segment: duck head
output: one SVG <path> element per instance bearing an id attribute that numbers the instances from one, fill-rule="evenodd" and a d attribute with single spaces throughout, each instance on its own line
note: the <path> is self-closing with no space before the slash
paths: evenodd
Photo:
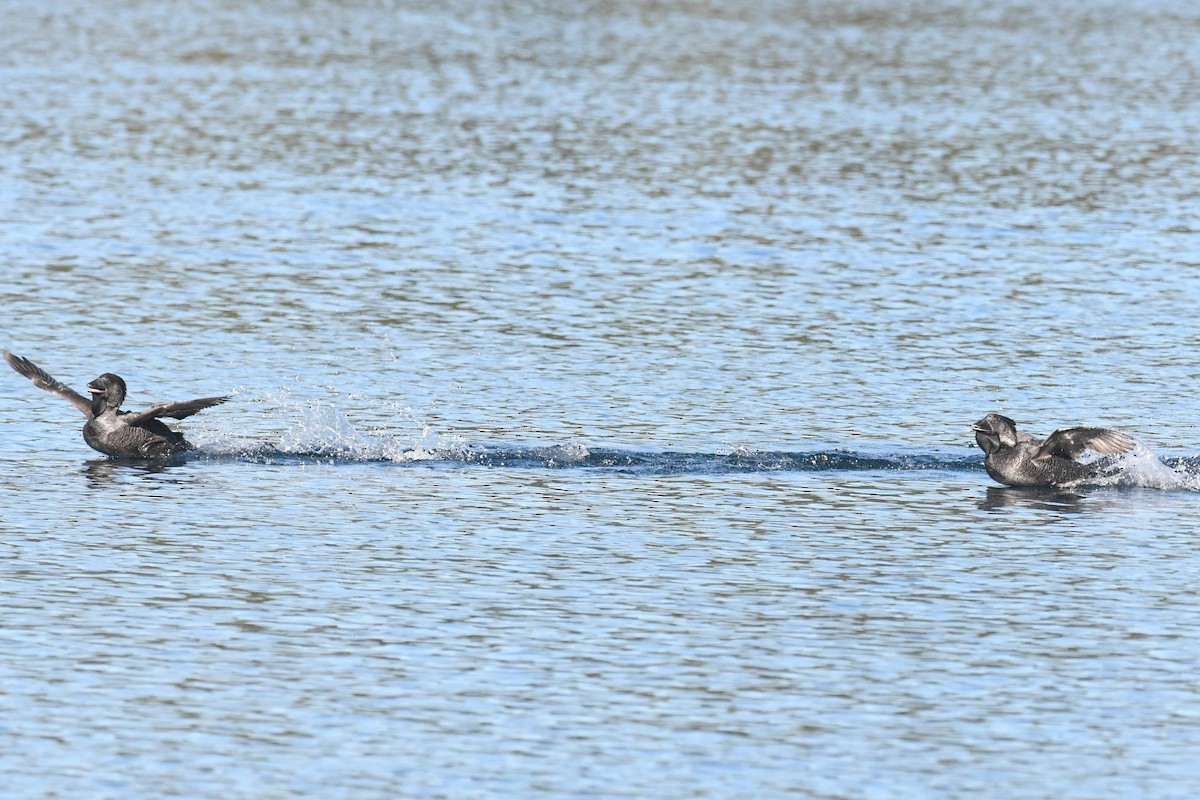
<path id="1" fill-rule="evenodd" d="M 106 410 L 119 408 L 126 396 L 126 385 L 122 378 L 112 373 L 104 373 L 95 379 L 87 385 L 87 390 L 92 396 L 92 411 L 94 416 L 98 416 Z"/>
<path id="2" fill-rule="evenodd" d="M 1004 447 L 1014 447 L 1018 442 L 1015 421 L 1005 416 L 994 413 L 988 413 L 984 418 L 973 424 L 972 428 L 975 433 L 976 442 L 986 455 L 990 455 Z"/>

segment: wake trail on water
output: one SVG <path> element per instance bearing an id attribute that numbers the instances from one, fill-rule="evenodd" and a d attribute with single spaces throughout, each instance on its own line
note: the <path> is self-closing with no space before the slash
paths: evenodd
<path id="1" fill-rule="evenodd" d="M 845 472 L 932 471 L 977 472 L 983 475 L 982 456 L 977 453 L 863 452 L 839 447 L 809 451 L 763 450 L 741 447 L 715 452 L 663 451 L 591 446 L 576 442 L 529 445 L 479 443 L 438 433 L 405 409 L 399 413 L 412 430 L 406 434 L 391 431 L 370 433 L 359 430 L 342 410 L 324 405 L 292 405 L 289 425 L 271 442 L 246 441 L 233 431 L 212 431 L 209 440 L 202 440 L 194 458 L 229 459 L 270 464 L 378 464 L 438 468 L 581 469 L 644 475 L 710 475 L 770 472 Z M 1162 459 L 1140 444 L 1134 451 L 1113 461 L 1102 476 L 1087 481 L 1086 487 L 1130 487 L 1200 491 L 1200 458 Z"/>
<path id="2" fill-rule="evenodd" d="M 385 464 L 438 467 L 470 467 L 552 469 L 582 468 L 640 474 L 711 474 L 777 471 L 978 470 L 982 461 L 977 457 L 939 454 L 868 454 L 842 449 L 807 451 L 768 451 L 741 447 L 717 452 L 656 451 L 590 446 L 577 442 L 528 445 L 467 442 L 463 437 L 442 435 L 404 410 L 401 420 L 413 429 L 409 433 L 361 431 L 341 410 L 326 405 L 291 405 L 283 410 L 291 417 L 288 426 L 271 441 L 249 441 L 237 431 L 213 429 L 193 439 L 200 445 L 193 458 L 246 460 L 274 464 L 315 463 L 340 464 Z"/>
<path id="3" fill-rule="evenodd" d="M 475 444 L 429 450 L 405 450 L 400 443 L 384 443 L 379 447 L 339 446 L 297 450 L 283 449 L 269 445 L 232 452 L 202 448 L 199 455 L 228 456 L 267 463 L 386 463 L 416 466 L 475 467 L 521 469 L 594 469 L 617 473 L 668 475 L 677 474 L 710 474 L 791 471 L 972 470 L 980 468 L 979 459 L 956 459 L 933 455 L 909 454 L 890 456 L 874 456 L 839 450 L 803 452 L 771 451 L 705 452 L 649 451 L 588 447 L 578 442 L 540 446 L 516 446 Z"/>

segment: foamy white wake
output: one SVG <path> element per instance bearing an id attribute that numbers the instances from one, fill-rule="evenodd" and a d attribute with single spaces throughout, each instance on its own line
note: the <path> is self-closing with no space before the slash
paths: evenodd
<path id="1" fill-rule="evenodd" d="M 293 397 L 286 389 L 257 397 L 249 396 L 234 397 L 258 406 L 255 424 L 241 427 L 213 415 L 201 425 L 189 425 L 188 437 L 198 445 L 201 453 L 212 456 L 289 455 L 358 461 L 390 461 L 403 462 L 439 458 L 465 449 L 465 442 L 459 437 L 440 434 L 408 409 L 395 408 L 395 428 L 373 432 L 361 431 L 342 410 L 322 402 Z"/>
<path id="2" fill-rule="evenodd" d="M 373 460 L 408 461 L 434 457 L 437 448 L 427 449 L 423 436 L 416 440 L 396 435 L 375 435 L 360 432 L 341 410 L 329 407 L 309 407 L 283 434 L 276 445 L 277 452 L 284 455 L 308 455 L 351 460 Z"/>
<path id="3" fill-rule="evenodd" d="M 1200 491 L 1200 475 L 1190 470 L 1186 464 L 1173 467 L 1166 464 L 1153 452 L 1144 446 L 1139 444 L 1133 451 L 1115 460 L 1104 476 L 1088 481 L 1088 485 L 1151 488 L 1155 489 Z"/>

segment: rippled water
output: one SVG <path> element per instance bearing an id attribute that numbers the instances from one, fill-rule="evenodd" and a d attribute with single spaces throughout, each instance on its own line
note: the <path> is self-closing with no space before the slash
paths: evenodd
<path id="1" fill-rule="evenodd" d="M 77 411 L 11 372 L 0 377 L 0 677 L 0 765 L 9 791 L 24 797 L 1193 797 L 1200 789 L 1200 692 L 1196 692 L 1200 503 L 1197 361 L 1200 15 L 1187 3 L 832 2 L 676 3 L 143 3 L 9 5 L 0 28 L 0 282 L 6 346 L 77 388 L 107 370 L 130 383 L 130 406 L 231 392 L 234 400 L 181 423 L 200 451 L 184 463 L 158 466 L 105 461 L 83 445 Z M 1080 422 L 1121 427 L 1145 445 L 1109 484 L 1064 491 L 998 488 L 985 475 L 968 426 L 987 411 L 1003 411 L 1035 435 Z"/>

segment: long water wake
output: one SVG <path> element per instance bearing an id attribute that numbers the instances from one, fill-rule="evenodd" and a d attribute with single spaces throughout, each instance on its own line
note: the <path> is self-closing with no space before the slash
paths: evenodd
<path id="1" fill-rule="evenodd" d="M 981 454 L 964 446 L 963 453 L 867 453 L 841 448 L 801 451 L 737 448 L 716 452 L 660 451 L 588 446 L 577 442 L 542 445 L 515 445 L 471 443 L 457 437 L 440 435 L 408 414 L 407 420 L 418 431 L 409 435 L 365 433 L 357 429 L 344 413 L 334 408 L 308 406 L 273 443 L 252 443 L 218 433 L 212 441 L 202 443 L 196 458 L 231 459 L 271 464 L 390 464 L 442 468 L 587 469 L 617 473 L 660 475 L 687 474 L 710 475 L 785 471 L 800 472 L 845 472 L 928 471 L 983 472 Z M 1161 458 L 1142 446 L 1111 463 L 1103 475 L 1088 482 L 1088 486 L 1134 487 L 1200 491 L 1200 458 Z"/>
<path id="2" fill-rule="evenodd" d="M 578 443 L 526 447 L 472 444 L 443 449 L 404 449 L 403 445 L 386 443 L 379 448 L 334 446 L 294 450 L 267 445 L 233 451 L 203 448 L 198 455 L 236 458 L 274 464 L 301 463 L 387 463 L 420 466 L 476 467 L 522 469 L 558 469 L 587 468 L 613 472 L 647 474 L 713 474 L 782 471 L 978 470 L 982 461 L 977 458 L 954 458 L 936 455 L 906 454 L 887 456 L 866 455 L 846 450 L 802 452 L 770 451 L 739 451 L 727 453 L 664 451 L 660 452 L 588 447 Z"/>
<path id="3" fill-rule="evenodd" d="M 458 437 L 441 435 L 408 414 L 406 421 L 413 429 L 412 433 L 369 433 L 359 430 L 342 411 L 321 405 L 290 409 L 298 413 L 287 428 L 270 442 L 253 442 L 229 433 L 213 431 L 207 440 L 197 437 L 200 448 L 194 458 L 230 458 L 275 464 L 312 463 L 370 463 L 436 467 L 472 467 L 534 469 L 563 469 L 580 468 L 643 474 L 710 474 L 782 471 L 979 470 L 982 459 L 964 450 L 963 456 L 940 454 L 868 454 L 842 449 L 806 451 L 768 451 L 740 448 L 717 452 L 651 451 L 589 446 L 578 442 L 529 445 L 470 443 Z"/>

